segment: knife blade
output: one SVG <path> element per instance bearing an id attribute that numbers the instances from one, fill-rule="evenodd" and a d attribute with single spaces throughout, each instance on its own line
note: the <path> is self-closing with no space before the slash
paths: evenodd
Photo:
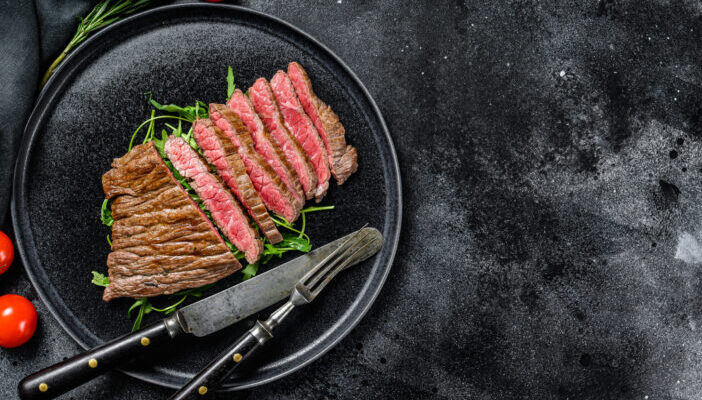
<path id="1" fill-rule="evenodd" d="M 205 336 L 224 328 L 260 311 L 285 299 L 290 295 L 291 289 L 300 278 L 315 265 L 339 247 L 352 233 L 329 243 L 295 259 L 281 265 L 273 269 L 190 305 L 184 307 L 177 311 L 177 318 L 182 330 L 199 337 Z M 379 251 L 382 244 L 382 235 L 376 228 L 362 228 L 368 232 L 364 241 L 369 243 L 369 247 L 352 260 L 349 266 L 357 264 L 363 261 Z"/>
<path id="2" fill-rule="evenodd" d="M 26 377 L 19 383 L 18 392 L 22 400 L 51 399 L 133 359 L 147 355 L 152 348 L 170 342 L 174 339 L 185 334 L 205 336 L 231 325 L 288 297 L 294 284 L 320 261 L 333 252 L 354 232 L 248 280 L 180 309 L 172 315 L 140 330 L 114 339 L 85 352 L 41 370 Z M 349 267 L 367 259 L 379 251 L 383 241 L 381 233 L 373 228 L 362 228 L 368 231 L 369 244 L 365 251 L 355 256 L 349 263 Z"/>

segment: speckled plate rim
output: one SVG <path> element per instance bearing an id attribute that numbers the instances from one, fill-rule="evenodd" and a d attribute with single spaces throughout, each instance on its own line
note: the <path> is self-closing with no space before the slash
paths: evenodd
<path id="1" fill-rule="evenodd" d="M 276 363 L 263 373 L 234 382 L 226 382 L 220 390 L 231 391 L 255 387 L 283 377 L 307 365 L 323 355 L 350 333 L 372 306 L 389 274 L 399 244 L 402 216 L 402 200 L 401 179 L 397 155 L 386 124 L 377 105 L 361 81 L 341 59 L 322 43 L 298 28 L 278 18 L 265 13 L 234 5 L 190 3 L 164 6 L 138 13 L 103 29 L 87 40 L 71 53 L 49 80 L 40 94 L 36 104 L 26 123 L 14 171 L 11 213 L 19 253 L 29 278 L 41 299 L 65 331 L 85 349 L 93 347 L 101 341 L 69 311 L 49 281 L 45 271 L 35 260 L 39 260 L 28 216 L 26 187 L 28 170 L 32 149 L 49 110 L 48 105 L 52 104 L 88 59 L 101 49 L 99 43 L 101 39 L 126 26 L 150 19 L 162 13 L 196 11 L 206 9 L 218 9 L 225 13 L 236 13 L 257 18 L 275 26 L 280 30 L 291 32 L 337 65 L 357 87 L 367 105 L 363 111 L 374 117 L 384 137 L 387 154 L 380 154 L 384 169 L 384 178 L 387 191 L 384 236 L 386 241 L 371 270 L 371 278 L 362 289 L 363 294 L 349 307 L 337 323 L 307 347 L 308 351 L 299 351 Z M 121 370 L 126 374 L 141 380 L 163 386 L 175 388 L 182 386 L 189 377 L 169 375 L 155 368 L 145 370 Z M 291 357 L 296 359 L 294 363 L 283 362 Z M 90 332 L 91 340 L 86 340 L 85 332 Z"/>

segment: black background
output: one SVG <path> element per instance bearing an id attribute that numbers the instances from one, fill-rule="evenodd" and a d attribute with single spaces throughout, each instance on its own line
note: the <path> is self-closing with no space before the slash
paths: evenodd
<path id="1" fill-rule="evenodd" d="M 697 331 L 702 317 L 702 246 L 702 156 L 702 81 L 701 58 L 702 6 L 698 1 L 583 1 L 425 2 L 344 0 L 319 2 L 241 2 L 287 20 L 319 39 L 349 64 L 377 101 L 388 123 L 400 160 L 405 198 L 402 241 L 391 275 L 375 306 L 351 335 L 313 365 L 277 382 L 227 398 L 310 398 L 651 399 L 694 399 L 702 392 L 702 339 Z M 37 5 L 2 3 L 2 66 L 0 171 L 6 181 L 11 150 L 36 90 L 36 77 L 72 34 L 71 17 L 89 8 L 86 2 L 41 2 Z M 40 328 L 30 343 L 16 350 L 0 350 L 0 398 L 14 398 L 16 382 L 27 373 L 80 350 L 40 304 L 18 263 L 0 279 L 0 293 L 17 293 L 34 300 L 40 314 Z M 142 399 L 166 398 L 171 392 L 113 373 L 67 395 L 63 398 Z M 0 191 L 1 203 L 9 191 Z"/>

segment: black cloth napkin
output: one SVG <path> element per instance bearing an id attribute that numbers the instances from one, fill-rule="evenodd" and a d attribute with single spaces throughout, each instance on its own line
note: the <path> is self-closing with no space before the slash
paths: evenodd
<path id="1" fill-rule="evenodd" d="M 38 93 L 41 75 L 72 37 L 78 22 L 77 16 L 85 15 L 96 2 L 87 0 L 0 0 L 0 69 L 0 229 L 7 229 L 10 223 L 9 210 L 12 182 L 12 173 L 20 139 L 24 129 L 25 122 L 31 111 Z"/>

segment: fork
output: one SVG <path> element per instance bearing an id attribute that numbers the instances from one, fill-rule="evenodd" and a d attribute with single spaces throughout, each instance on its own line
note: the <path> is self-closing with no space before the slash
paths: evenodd
<path id="1" fill-rule="evenodd" d="M 216 386 L 239 366 L 242 361 L 248 358 L 265 343 L 273 337 L 272 332 L 289 314 L 296 307 L 308 304 L 314 300 L 336 275 L 348 266 L 349 262 L 364 251 L 375 251 L 380 248 L 377 241 L 382 241 L 382 235 L 371 235 L 368 241 L 364 239 L 375 230 L 362 228 L 344 242 L 300 279 L 292 290 L 288 301 L 272 313 L 267 320 L 263 321 L 258 320 L 252 328 L 241 336 L 236 342 L 223 352 L 182 388 L 172 396 L 169 400 L 179 400 L 207 398 L 208 394 L 213 393 Z"/>

